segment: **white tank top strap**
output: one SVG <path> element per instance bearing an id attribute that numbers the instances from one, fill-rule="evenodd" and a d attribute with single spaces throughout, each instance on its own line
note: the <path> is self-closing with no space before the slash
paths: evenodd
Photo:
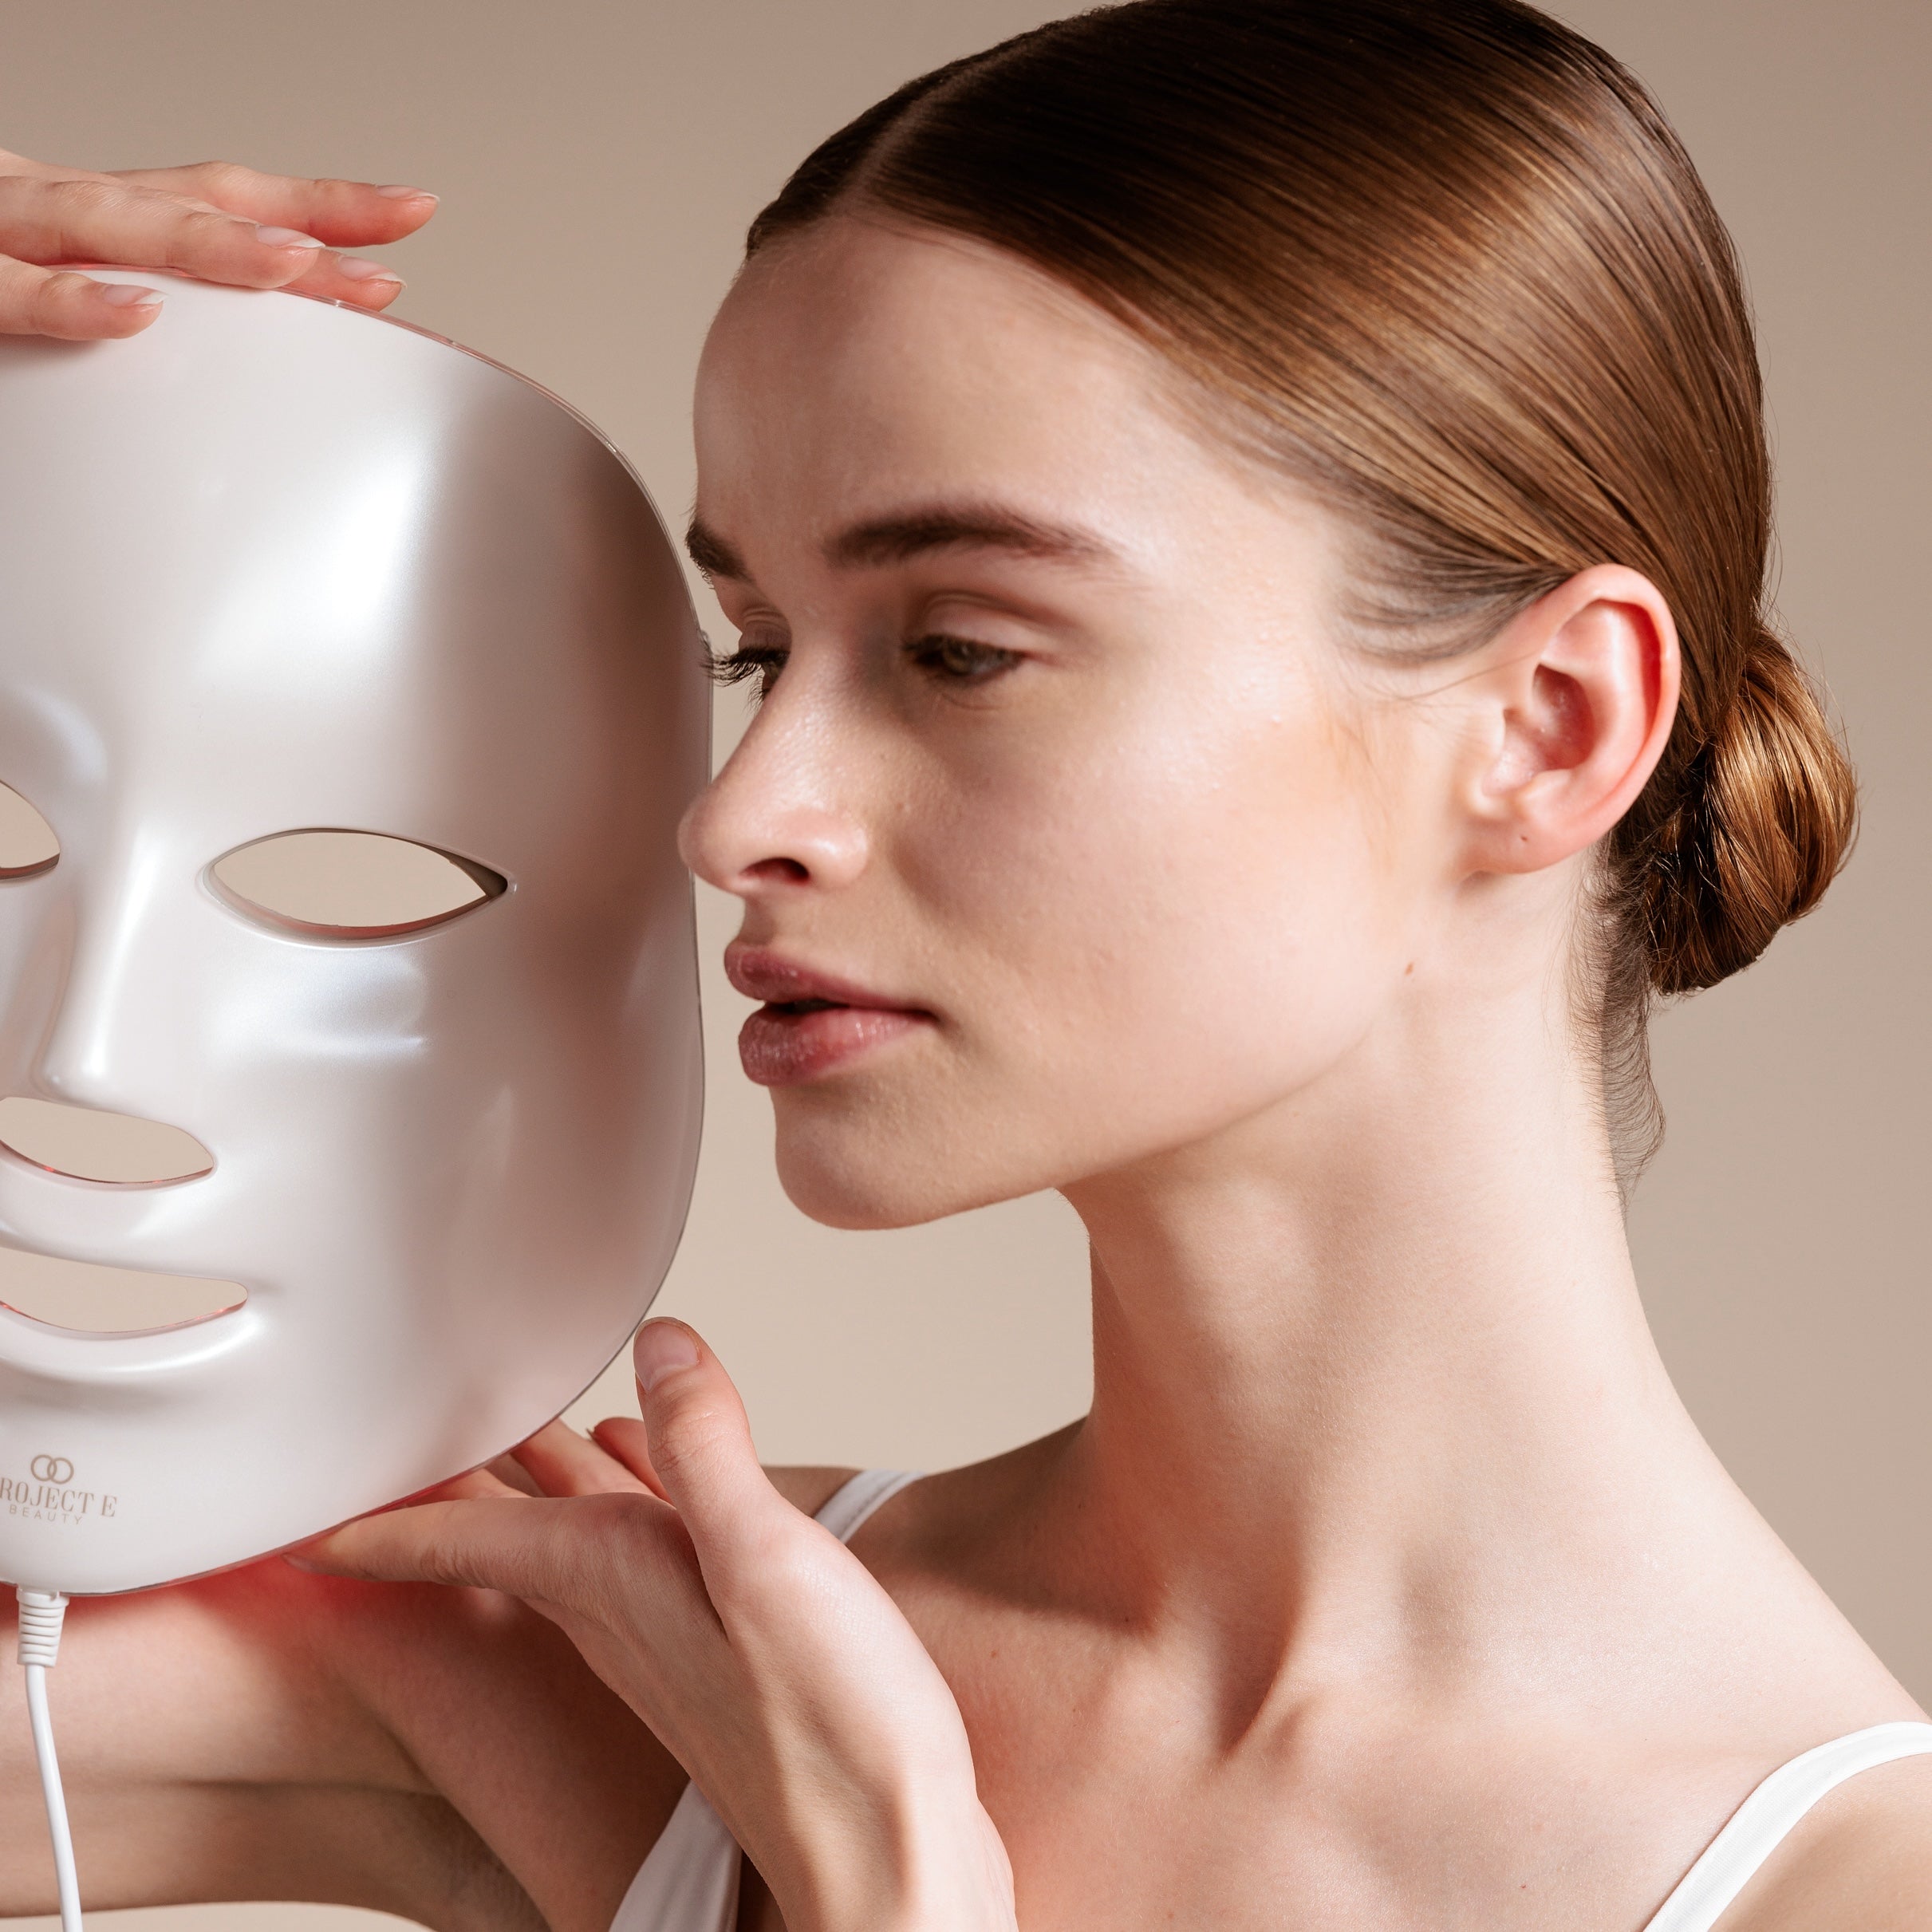
<path id="1" fill-rule="evenodd" d="M 847 1543 L 872 1515 L 903 1489 L 920 1479 L 920 1473 L 876 1469 L 863 1471 L 846 1481 L 819 1508 L 814 1519 L 842 1543 Z"/>
<path id="2" fill-rule="evenodd" d="M 1744 1802 L 1646 1926 L 1646 1932 L 1709 1932 L 1776 1847 L 1816 1804 L 1843 1781 L 1860 1772 L 1909 1756 L 1932 1753 L 1932 1724 L 1902 1721 L 1874 1726 L 1822 1745 L 1795 1758 L 1766 1777 Z"/>
<path id="3" fill-rule="evenodd" d="M 740 1851 L 727 1829 L 695 1784 L 688 1784 L 669 1820 L 633 1881 L 612 1922 L 611 1932 L 732 1932 L 736 1922 L 742 1863 Z M 841 1486 L 818 1511 L 815 1520 L 846 1543 L 881 1506 L 919 1477 L 917 1473 L 876 1469 L 862 1472 Z"/>
<path id="4" fill-rule="evenodd" d="M 732 1932 L 737 1919 L 742 1862 L 739 1846 L 695 1783 L 688 1783 L 669 1820 L 632 1882 L 612 1922 L 612 1932 Z"/>

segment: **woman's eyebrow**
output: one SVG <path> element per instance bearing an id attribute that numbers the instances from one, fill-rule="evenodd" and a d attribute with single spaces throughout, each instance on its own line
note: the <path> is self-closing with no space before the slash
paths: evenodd
<path id="1" fill-rule="evenodd" d="M 1118 554 L 1093 534 L 993 507 L 933 505 L 870 518 L 848 528 L 826 542 L 824 552 L 831 564 L 849 569 L 905 562 L 934 550 L 954 547 L 991 548 L 1036 558 L 1090 563 L 1117 562 Z M 731 545 L 696 518 L 687 531 L 686 547 L 693 562 L 708 576 L 749 582 L 749 571 Z"/>
<path id="2" fill-rule="evenodd" d="M 720 577 L 748 582 L 748 572 L 734 550 L 695 516 L 688 526 L 685 538 L 686 550 L 695 566 L 709 578 Z"/>
<path id="3" fill-rule="evenodd" d="M 855 524 L 827 542 L 826 558 L 838 566 L 856 567 L 902 562 L 937 549 L 981 546 L 1043 559 L 1088 562 L 1118 561 L 1115 552 L 1096 536 L 1076 528 L 1047 522 L 996 507 L 941 504 L 920 507 Z"/>

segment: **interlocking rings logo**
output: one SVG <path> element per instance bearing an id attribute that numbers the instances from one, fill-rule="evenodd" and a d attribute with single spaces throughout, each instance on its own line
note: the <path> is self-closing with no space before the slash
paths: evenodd
<path id="1" fill-rule="evenodd" d="M 30 1465 L 32 1476 L 36 1481 L 54 1484 L 66 1484 L 71 1481 L 73 1475 L 73 1465 L 66 1458 L 42 1454 L 34 1457 Z"/>

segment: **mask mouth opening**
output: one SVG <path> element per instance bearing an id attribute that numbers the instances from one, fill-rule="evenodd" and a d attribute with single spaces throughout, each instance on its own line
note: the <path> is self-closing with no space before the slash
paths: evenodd
<path id="1" fill-rule="evenodd" d="M 12 1248 L 0 1248 L 0 1307 L 35 1322 L 65 1331 L 102 1336 L 139 1335 L 207 1322 L 239 1309 L 247 1301 L 246 1290 L 236 1282 L 170 1275 L 80 1262 Z"/>
<path id="2" fill-rule="evenodd" d="M 149 1119 L 18 1094 L 0 1098 L 0 1148 L 34 1167 L 65 1177 L 118 1187 L 159 1187 L 198 1178 L 213 1171 L 215 1157 L 199 1140 L 184 1130 Z"/>

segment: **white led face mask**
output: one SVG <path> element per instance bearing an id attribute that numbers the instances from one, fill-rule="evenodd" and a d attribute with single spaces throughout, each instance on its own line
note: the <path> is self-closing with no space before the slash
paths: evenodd
<path id="1" fill-rule="evenodd" d="M 676 819 L 705 775 L 708 711 L 698 635 L 676 562 L 641 487 L 596 432 L 537 387 L 431 336 L 324 303 L 170 281 L 164 317 L 138 339 L 92 346 L 0 341 L 0 747 L 1 818 L 49 829 L 40 854 L 13 846 L 0 900 L 0 1244 L 22 1254 L 164 1275 L 222 1312 L 189 1323 L 88 1334 L 0 1307 L 0 1575 L 68 1593 L 118 1591 L 196 1574 L 270 1552 L 476 1465 L 532 1432 L 578 1394 L 625 1343 L 669 1264 L 696 1161 L 700 1075 L 691 893 L 673 846 Z M 161 1174 L 65 1151 L 64 1128 L 144 1122 Z"/>

